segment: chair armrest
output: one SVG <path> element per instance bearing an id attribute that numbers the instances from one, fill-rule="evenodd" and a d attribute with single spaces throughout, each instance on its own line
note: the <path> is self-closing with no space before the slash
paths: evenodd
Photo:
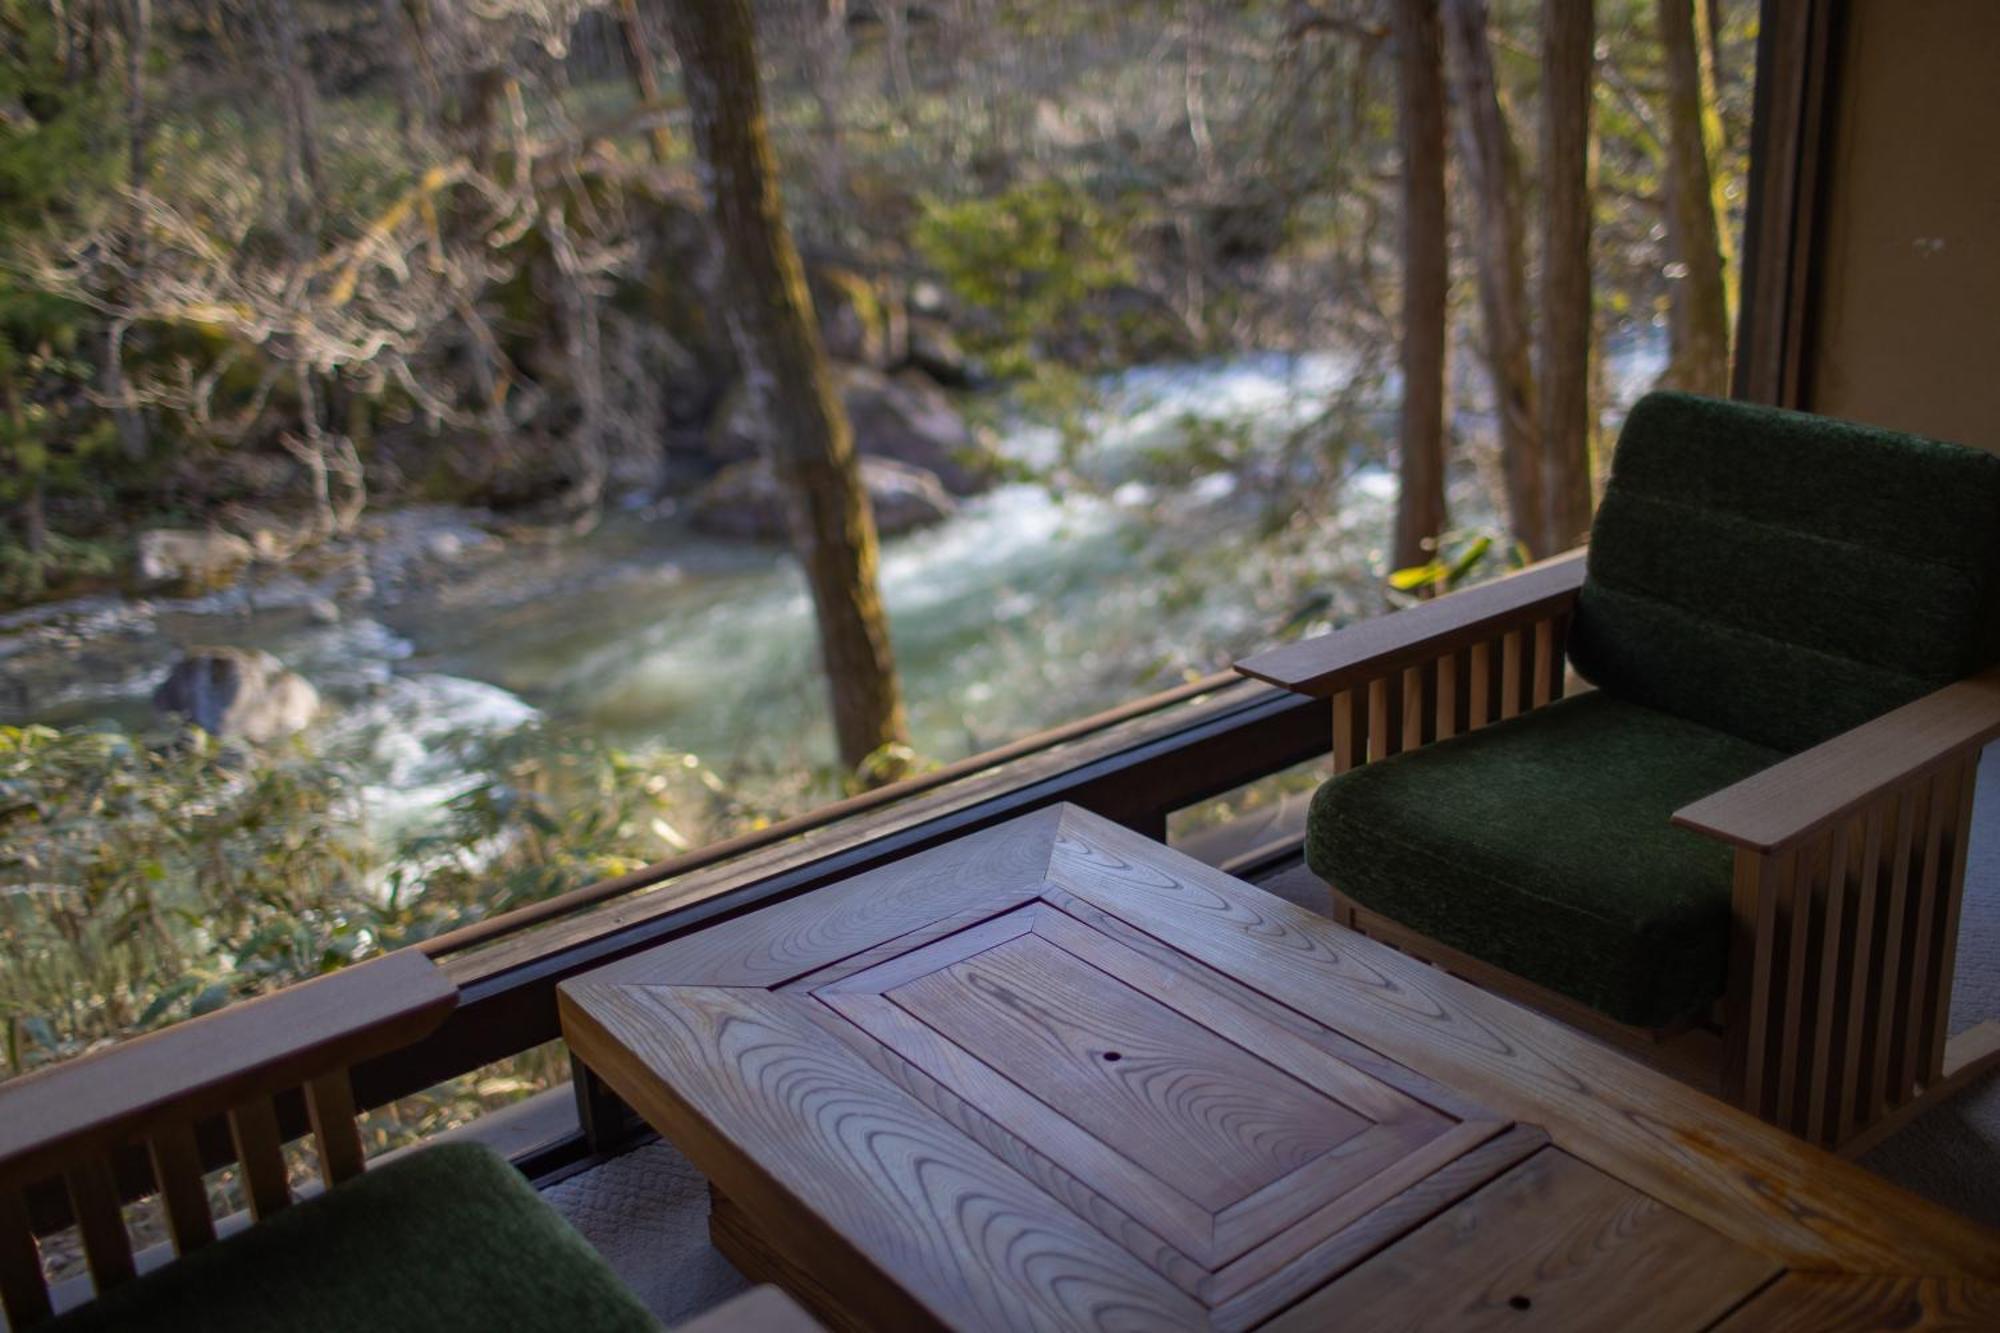
<path id="1" fill-rule="evenodd" d="M 2000 667 L 1957 682 L 1778 763 L 1675 812 L 1672 823 L 1754 852 L 1777 852 L 1855 811 L 1869 802 L 2000 736 Z"/>
<path id="2" fill-rule="evenodd" d="M 1312 639 L 1275 648 L 1235 663 L 1238 672 L 1298 693 L 1327 698 L 1382 675 L 1436 658 L 1512 627 L 1560 614 L 1575 597 L 1585 574 L 1585 551 L 1579 548 L 1503 578 L 1458 591 L 1399 612 L 1369 619 Z"/>
<path id="3" fill-rule="evenodd" d="M 0 1085 L 0 1191 L 63 1171 L 73 1162 L 143 1137 L 167 1122 L 185 1122 L 217 1113 L 407 1044 L 435 1028 L 457 1003 L 457 987 L 420 950 L 406 949 L 233 1006 Z"/>

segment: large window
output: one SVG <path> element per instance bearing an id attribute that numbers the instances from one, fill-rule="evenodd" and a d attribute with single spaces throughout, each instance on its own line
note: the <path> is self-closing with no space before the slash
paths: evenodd
<path id="1" fill-rule="evenodd" d="M 1535 3 L 811 1 L 754 5 L 766 125 L 839 416 L 850 424 L 880 541 L 878 587 L 906 725 L 838 735 L 818 628 L 829 611 L 796 558 L 786 385 L 746 371 L 740 291 L 702 191 L 707 169 L 661 4 L 431 0 L 359 7 L 286 0 L 72 4 L 0 0 L 0 975 L 8 1076 L 304 976 L 615 876 L 1221 668 L 1243 652 L 1504 570 L 1564 536 L 1521 500 L 1522 464 L 1588 491 L 1624 407 L 1658 382 L 1720 392 L 1727 378 L 1757 21 L 1751 0 L 1601 3 L 1571 90 Z M 1587 176 L 1582 342 L 1552 337 L 1551 269 L 1571 260 L 1560 177 L 1572 160 Z M 1579 386 L 1575 457 L 1548 454 L 1550 386 Z M 1567 158 L 1565 116 L 1589 130 Z"/>

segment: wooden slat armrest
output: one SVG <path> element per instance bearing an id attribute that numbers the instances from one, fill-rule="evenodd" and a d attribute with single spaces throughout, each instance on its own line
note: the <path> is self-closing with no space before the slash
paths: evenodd
<path id="1" fill-rule="evenodd" d="M 1869 800 L 2000 736 L 2000 667 L 1953 684 L 1796 755 L 1681 809 L 1672 817 L 1675 824 L 1753 851 L 1778 851 L 1866 804 Z"/>
<path id="2" fill-rule="evenodd" d="M 457 989 L 423 953 L 409 948 L 243 1003 L 0 1085 L 0 1190 L 37 1182 L 82 1158 L 149 1135 L 164 1125 L 212 1115 L 410 1043 L 437 1026 L 457 1002 Z"/>
<path id="3" fill-rule="evenodd" d="M 1585 576 L 1585 552 L 1579 548 L 1506 577 L 1459 591 L 1402 611 L 1365 620 L 1323 636 L 1275 648 L 1234 664 L 1238 672 L 1298 693 L 1327 698 L 1386 673 L 1426 661 L 1496 633 L 1513 624 L 1537 620 L 1558 611 L 1574 598 Z"/>

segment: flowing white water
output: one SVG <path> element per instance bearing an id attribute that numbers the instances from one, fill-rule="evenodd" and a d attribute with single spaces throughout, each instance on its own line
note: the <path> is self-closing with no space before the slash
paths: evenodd
<path id="1" fill-rule="evenodd" d="M 796 566 L 779 550 L 701 538 L 678 521 L 619 514 L 590 537 L 558 547 L 512 546 L 331 625 L 313 624 L 294 598 L 233 594 L 200 602 L 78 603 L 53 640 L 48 629 L 63 608 L 0 622 L 0 720 L 140 722 L 150 690 L 186 645 L 221 642 L 266 648 L 313 681 L 334 707 L 323 739 L 354 757 L 371 806 L 400 820 L 455 794 L 454 739 L 511 730 L 531 718 L 620 745 L 657 744 L 769 770 L 828 763 L 831 749 L 811 608 Z M 1055 431 L 1023 423 L 1004 432 L 1003 450 L 1049 481 L 1011 483 L 967 502 L 947 523 L 885 543 L 881 580 L 917 749 L 944 760 L 1224 665 L 1232 654 L 1262 644 L 1293 609 L 1275 598 L 1277 544 L 1259 534 L 1264 498 L 1298 465 L 1286 445 L 1315 421 L 1354 371 L 1346 357 L 1251 355 L 1231 361 L 1133 370 L 1105 382 L 1068 458 Z M 1332 513 L 1309 515 L 1317 564 L 1369 587 L 1394 507 L 1394 476 L 1342 451 L 1309 455 L 1312 468 L 1350 469 Z M 1491 498 L 1470 474 L 1454 482 L 1454 515 L 1466 525 L 1491 523 Z M 1622 400 L 1657 373 L 1657 348 L 1612 357 Z M 1188 448 L 1202 436 L 1227 439 L 1227 453 Z"/>

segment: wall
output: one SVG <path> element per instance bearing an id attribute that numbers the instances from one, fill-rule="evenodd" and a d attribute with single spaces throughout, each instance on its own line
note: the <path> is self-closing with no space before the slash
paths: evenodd
<path id="1" fill-rule="evenodd" d="M 2000 71 L 2000 0 L 1849 0 L 1840 60 L 1817 310 L 1809 347 L 1807 398 L 1810 409 L 2000 450 Z"/>

